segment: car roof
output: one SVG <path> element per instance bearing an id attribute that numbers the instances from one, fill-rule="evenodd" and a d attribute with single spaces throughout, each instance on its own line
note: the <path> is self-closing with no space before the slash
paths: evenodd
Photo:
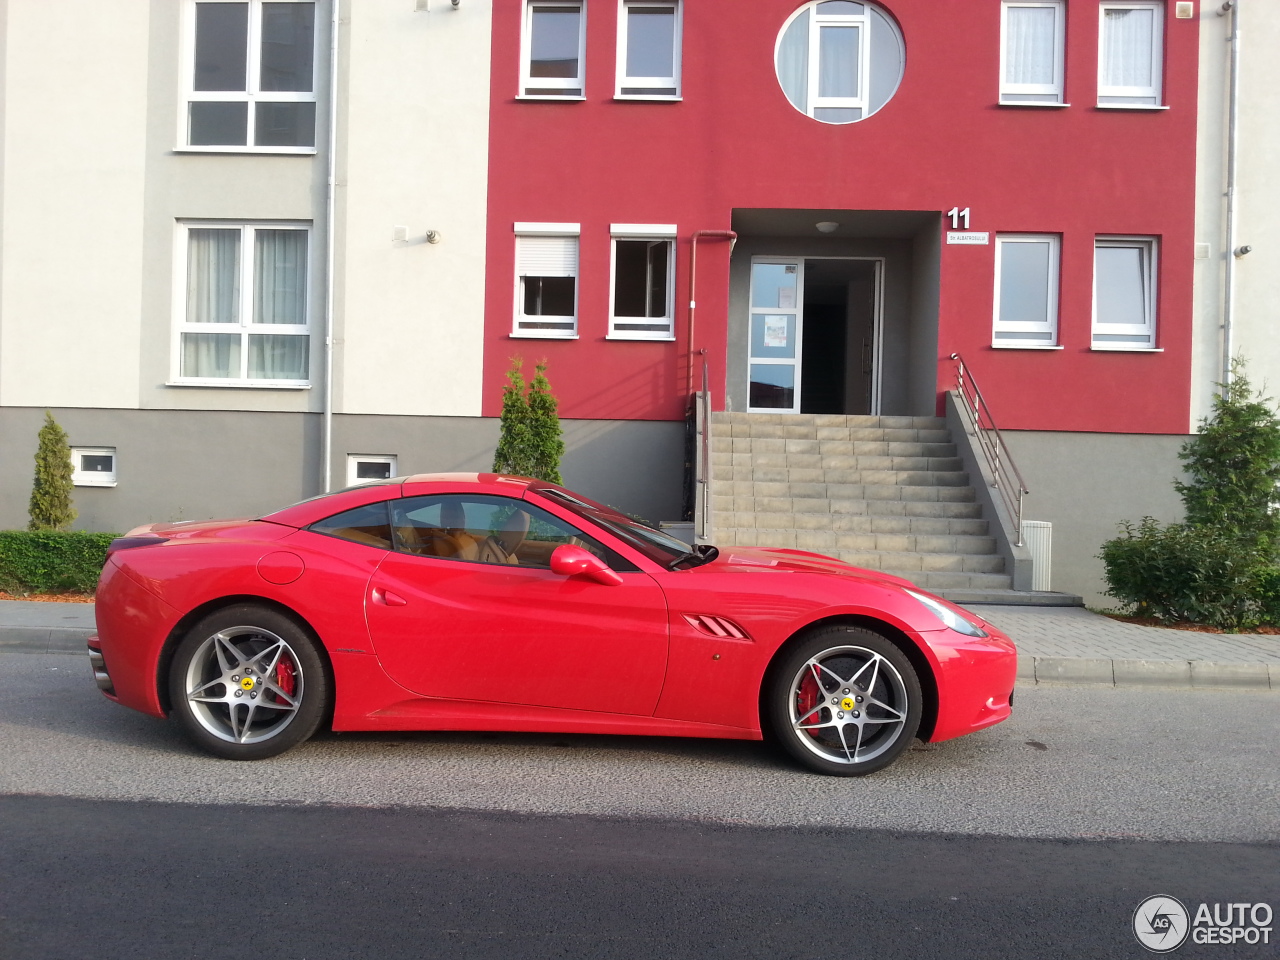
<path id="1" fill-rule="evenodd" d="M 490 473 L 455 473 L 418 474 L 365 483 L 308 499 L 263 516 L 261 520 L 297 527 L 303 527 L 346 510 L 385 500 L 436 493 L 487 493 L 521 498 L 533 479 Z"/>

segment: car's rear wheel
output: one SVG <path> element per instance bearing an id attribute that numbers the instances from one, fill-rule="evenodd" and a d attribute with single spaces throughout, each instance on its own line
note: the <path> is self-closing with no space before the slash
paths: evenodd
<path id="1" fill-rule="evenodd" d="M 820 629 L 786 654 L 773 675 L 766 699 L 768 717 L 778 741 L 791 756 L 812 770 L 830 775 L 855 776 L 869 774 L 892 763 L 911 743 L 921 722 L 922 698 L 919 681 L 910 663 L 899 648 L 883 636 L 862 628 L 838 626 Z"/>
<path id="2" fill-rule="evenodd" d="M 174 713 L 187 735 L 201 748 L 227 759 L 252 760 L 276 756 L 310 737 L 321 722 L 329 696 L 329 682 L 315 642 L 296 622 L 272 609 L 246 604 L 223 608 L 202 619 L 186 635 L 175 652 L 169 676 L 169 691 Z"/>

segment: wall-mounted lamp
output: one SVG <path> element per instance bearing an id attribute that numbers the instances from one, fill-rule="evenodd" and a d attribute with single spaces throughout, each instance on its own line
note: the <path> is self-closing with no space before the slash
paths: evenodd
<path id="1" fill-rule="evenodd" d="M 439 243 L 442 238 L 440 231 L 433 229 L 426 231 L 425 238 L 428 243 L 433 244 Z"/>
<path id="2" fill-rule="evenodd" d="M 1251 245 L 1243 245 L 1234 250 L 1234 254 L 1237 259 L 1241 258 L 1250 253 L 1253 249 Z"/>
<path id="3" fill-rule="evenodd" d="M 839 226 L 839 222 L 829 221 L 823 221 L 815 224 L 816 229 L 823 234 L 829 234 L 835 232 Z"/>
<path id="4" fill-rule="evenodd" d="M 1177 2 L 1175 5 L 1175 17 L 1178 19 L 1191 19 L 1194 15 L 1194 2 Z"/>

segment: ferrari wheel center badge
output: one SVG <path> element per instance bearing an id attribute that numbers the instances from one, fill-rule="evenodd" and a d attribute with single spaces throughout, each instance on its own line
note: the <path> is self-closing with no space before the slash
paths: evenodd
<path id="1" fill-rule="evenodd" d="M 244 690 L 248 691 L 253 689 L 255 682 L 253 678 L 246 676 L 240 681 L 240 685 Z"/>
<path id="2" fill-rule="evenodd" d="M 850 711 L 855 708 L 856 704 L 855 700 L 849 696 L 845 696 L 840 702 L 841 710 Z"/>

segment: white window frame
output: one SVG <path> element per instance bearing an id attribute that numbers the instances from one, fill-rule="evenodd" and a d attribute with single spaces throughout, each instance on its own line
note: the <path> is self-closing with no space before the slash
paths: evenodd
<path id="1" fill-rule="evenodd" d="M 1060 297 L 1061 237 L 1056 234 L 1005 233 L 996 235 L 992 346 L 996 347 L 1026 349 L 1058 349 L 1058 328 Z M 1046 315 L 1048 319 L 1045 323 L 1002 319 L 1000 315 L 1004 245 L 1016 243 L 1046 243 L 1050 244 L 1050 268 L 1046 293 Z M 1036 339 L 1020 338 L 1008 334 L 1048 332 L 1049 337 Z"/>
<path id="2" fill-rule="evenodd" d="M 247 375 L 249 356 L 249 338 L 251 334 L 305 336 L 308 340 L 308 376 L 314 371 L 313 305 L 311 293 L 316 272 L 316 255 L 312 226 L 309 222 L 291 221 L 248 221 L 184 220 L 177 223 L 174 269 L 174 332 L 171 357 L 171 378 L 167 386 L 198 386 L 252 388 L 303 389 L 310 388 L 311 380 L 248 379 Z M 302 324 L 253 324 L 253 233 L 256 229 L 305 231 L 307 235 L 307 268 L 304 312 L 308 322 Z M 189 323 L 186 319 L 188 280 L 188 234 L 190 229 L 241 229 L 239 323 Z M 182 374 L 182 333 L 241 334 L 241 377 L 233 378 L 188 377 Z"/>
<path id="3" fill-rule="evenodd" d="M 319 0 L 237 0 L 249 4 L 249 23 L 247 40 L 246 91 L 194 91 L 196 23 L 196 5 L 202 0 L 184 0 L 180 64 L 183 92 L 178 104 L 178 136 L 175 152 L 221 153 L 288 154 L 313 155 L 317 152 L 316 146 L 255 146 L 256 102 L 317 102 L 322 26 Z M 293 91 L 259 91 L 261 60 L 262 7 L 264 2 L 312 3 L 316 7 L 315 28 L 313 32 L 312 87 L 311 92 Z M 249 143 L 245 145 L 191 145 L 189 122 L 190 103 L 198 101 L 209 102 L 247 102 L 247 138 Z M 317 104 L 316 119 L 316 133 L 320 130 L 320 116 Z"/>
<path id="4" fill-rule="evenodd" d="M 615 99 L 676 101 L 681 100 L 683 0 L 619 0 L 616 57 L 616 78 Z M 673 64 L 674 75 L 669 77 L 631 77 L 626 74 L 628 46 L 629 7 L 667 7 L 674 11 Z M 675 93 L 663 93 L 655 91 L 672 89 Z"/>
<path id="5" fill-rule="evenodd" d="M 517 222 L 514 229 L 515 239 L 513 326 L 511 336 L 515 338 L 548 339 L 577 339 L 580 296 L 580 242 L 581 226 L 577 223 L 551 223 Z M 572 317 L 546 316 L 531 316 L 523 314 L 523 276 L 520 269 L 520 239 L 539 237 L 572 238 L 576 245 L 573 274 L 556 274 L 574 277 L 574 312 Z M 540 329 L 522 324 L 543 323 L 557 321 L 572 322 L 572 328 L 556 329 Z"/>
<path id="6" fill-rule="evenodd" d="M 859 109 L 866 119 L 870 74 L 870 44 L 871 16 L 865 7 L 862 15 L 820 15 L 817 2 L 810 7 L 808 51 L 808 116 L 816 118 L 814 113 L 820 109 Z M 822 97 L 818 95 L 821 57 L 820 50 L 820 31 L 823 26 L 859 26 L 859 66 L 858 97 Z"/>
<path id="7" fill-rule="evenodd" d="M 1067 106 L 1064 102 L 1065 23 L 1065 0 L 1005 0 L 1001 6 L 1000 87 L 1000 103 L 1005 104 L 1048 107 Z M 1046 8 L 1055 10 L 1054 47 L 1054 81 L 1050 84 L 1014 84 L 1006 81 L 1008 29 L 1008 10 L 1013 7 L 1022 8 Z M 1052 101 L 1025 98 L 1050 95 L 1056 98 Z"/>
<path id="8" fill-rule="evenodd" d="M 677 224 L 612 224 L 610 228 L 611 235 L 609 304 L 610 324 L 608 339 L 660 341 L 675 341 L 675 289 Z M 619 317 L 614 314 L 617 273 L 617 240 L 646 241 L 663 241 L 667 247 L 667 265 L 666 302 L 663 317 Z M 634 325 L 638 324 L 655 325 L 666 323 L 665 331 L 642 331 L 619 329 L 618 324 Z"/>
<path id="9" fill-rule="evenodd" d="M 1099 12 L 1098 61 L 1098 107 L 1110 109 L 1163 109 L 1163 73 L 1165 20 L 1166 12 L 1163 0 L 1141 0 L 1141 2 L 1109 2 L 1101 4 Z M 1103 72 L 1105 68 L 1102 52 L 1103 36 L 1107 11 L 1116 9 L 1149 9 L 1155 12 L 1152 18 L 1151 52 L 1153 68 L 1153 87 L 1140 87 L 1104 86 Z M 1120 102 L 1120 100 L 1151 99 L 1153 103 Z"/>
<path id="10" fill-rule="evenodd" d="M 587 3 L 583 0 L 523 0 L 520 57 L 520 86 L 516 99 L 532 99 L 539 100 L 552 99 L 585 100 Z M 530 76 L 533 10 L 537 7 L 577 7 L 580 11 L 578 46 L 578 74 L 576 78 L 534 78 Z M 530 94 L 530 90 L 539 91 Z"/>
<path id="11" fill-rule="evenodd" d="M 1132 351 L 1151 352 L 1156 351 L 1156 329 L 1158 310 L 1158 269 L 1159 239 L 1153 236 L 1100 236 L 1095 237 L 1094 247 L 1095 251 L 1093 269 L 1091 349 L 1095 351 Z M 1145 313 L 1144 322 L 1140 324 L 1106 324 L 1103 330 L 1098 323 L 1097 270 L 1096 251 L 1101 247 L 1137 248 L 1144 251 L 1143 294 Z M 1099 336 L 1120 336 L 1143 337 L 1143 340 L 1119 341 L 1100 340 Z"/>
<path id="12" fill-rule="evenodd" d="M 74 486 L 113 487 L 117 486 L 117 461 L 116 448 L 110 447 L 71 446 L 70 453 L 73 470 L 72 481 Z M 86 455 L 95 456 L 110 456 L 112 469 L 108 472 L 83 470 L 81 457 Z"/>
<path id="13" fill-rule="evenodd" d="M 389 478 L 398 476 L 398 455 L 379 455 L 347 454 L 347 486 L 355 486 L 366 483 L 376 482 L 376 479 L 362 479 L 357 476 L 358 466 L 362 463 L 388 464 L 390 468 Z"/>

